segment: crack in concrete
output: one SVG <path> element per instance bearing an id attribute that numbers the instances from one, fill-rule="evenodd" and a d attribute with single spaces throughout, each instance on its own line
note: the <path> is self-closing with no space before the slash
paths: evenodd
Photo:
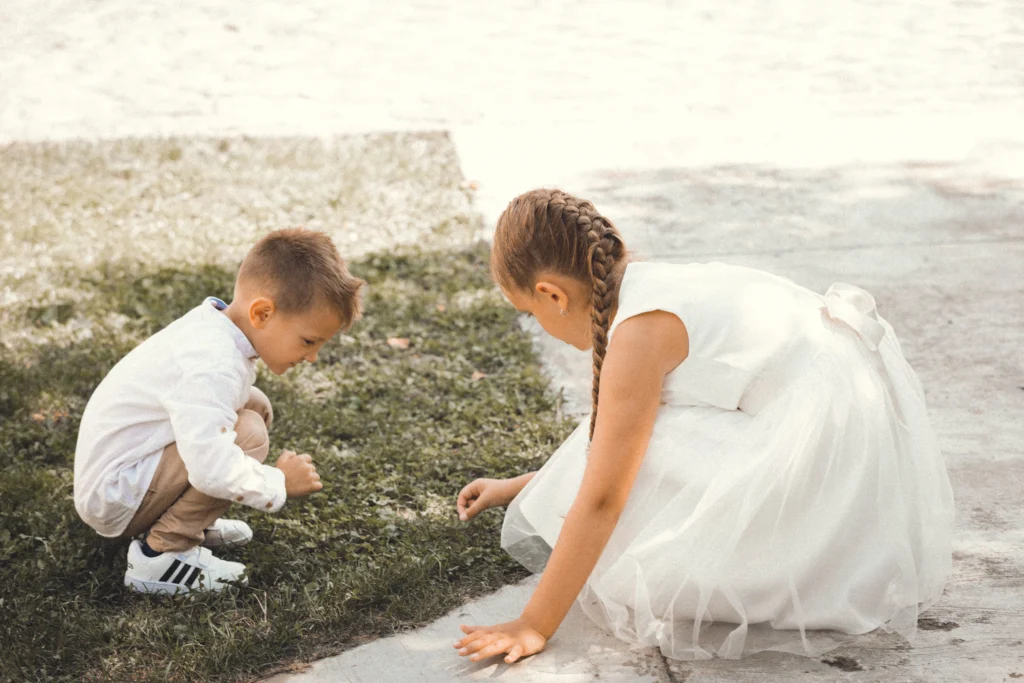
<path id="1" fill-rule="evenodd" d="M 670 665 L 667 657 L 658 648 L 657 653 L 658 660 L 661 664 L 662 670 L 658 672 L 660 681 L 663 683 L 682 683 L 673 677 Z M 686 677 L 688 678 L 689 674 L 687 673 Z"/>

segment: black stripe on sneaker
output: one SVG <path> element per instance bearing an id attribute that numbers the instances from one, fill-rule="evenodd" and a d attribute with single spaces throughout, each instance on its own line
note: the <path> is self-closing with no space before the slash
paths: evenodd
<path id="1" fill-rule="evenodd" d="M 159 580 L 161 582 L 166 582 L 171 576 L 181 563 L 180 564 L 180 560 L 175 559 Z"/>
<path id="2" fill-rule="evenodd" d="M 192 568 L 192 566 L 184 562 L 179 573 L 173 578 L 171 582 L 175 584 L 180 584 L 182 579 Z"/>
<path id="3" fill-rule="evenodd" d="M 196 567 L 184 582 L 185 586 L 190 587 L 199 575 L 202 568 Z"/>

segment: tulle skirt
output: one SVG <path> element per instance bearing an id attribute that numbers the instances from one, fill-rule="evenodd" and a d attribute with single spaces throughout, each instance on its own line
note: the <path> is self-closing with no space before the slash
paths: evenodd
<path id="1" fill-rule="evenodd" d="M 939 599 L 950 569 L 953 499 L 945 467 L 929 422 L 919 381 L 904 359 L 891 328 L 881 320 L 884 335 L 876 351 L 848 330 L 834 330 L 832 341 L 804 360 L 795 378 L 755 415 L 705 406 L 661 406 L 650 444 L 621 518 L 578 600 L 593 621 L 629 643 L 656 647 L 673 659 L 735 658 L 767 649 L 816 656 L 855 635 L 881 628 L 913 639 L 918 612 Z M 587 458 L 589 417 L 580 425 L 508 507 L 502 534 L 502 547 L 530 570 L 542 571 L 581 482 Z"/>

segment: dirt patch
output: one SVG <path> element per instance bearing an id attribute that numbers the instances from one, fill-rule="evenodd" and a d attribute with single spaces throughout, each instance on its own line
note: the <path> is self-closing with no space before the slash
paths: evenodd
<path id="1" fill-rule="evenodd" d="M 961 627 L 957 622 L 940 620 L 935 618 L 926 617 L 918 619 L 918 628 L 925 630 L 934 630 L 949 631 Z"/>
<path id="2" fill-rule="evenodd" d="M 1021 578 L 1021 569 L 1007 558 L 981 557 L 980 561 L 989 577 L 1000 579 L 1007 578 Z"/>
<path id="3" fill-rule="evenodd" d="M 982 528 L 1000 530 L 1013 530 L 1013 525 L 1005 520 L 997 511 L 976 506 L 973 510 L 973 517 Z"/>
<path id="4" fill-rule="evenodd" d="M 852 658 L 844 656 L 835 656 L 837 657 L 828 658 L 821 660 L 823 663 L 843 671 L 851 672 L 864 670 L 858 661 Z"/>

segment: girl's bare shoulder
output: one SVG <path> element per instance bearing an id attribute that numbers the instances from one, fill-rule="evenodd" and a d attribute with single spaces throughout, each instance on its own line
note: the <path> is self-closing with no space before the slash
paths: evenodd
<path id="1" fill-rule="evenodd" d="M 685 360 L 689 352 L 689 339 L 685 324 L 676 314 L 661 310 L 654 310 L 629 317 L 620 324 L 608 347 L 608 361 L 638 367 L 656 368 L 665 375 Z"/>

